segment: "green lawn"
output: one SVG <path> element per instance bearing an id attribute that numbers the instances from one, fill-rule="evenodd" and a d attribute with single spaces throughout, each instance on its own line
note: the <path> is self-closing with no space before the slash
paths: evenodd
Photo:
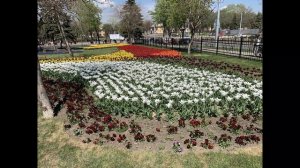
<path id="1" fill-rule="evenodd" d="M 83 52 L 79 53 L 74 53 L 75 58 L 77 56 L 84 56 L 88 57 L 90 56 L 97 55 L 108 54 L 119 50 L 118 49 L 117 47 L 112 47 L 110 48 L 106 48 L 90 50 L 84 50 Z M 39 55 L 40 58 L 55 58 L 70 57 L 70 55 L 68 54 L 48 54 L 46 55 Z"/>
<path id="2" fill-rule="evenodd" d="M 217 55 L 213 53 L 205 53 L 207 52 L 200 53 L 196 52 L 198 53 L 191 53 L 191 56 L 195 56 L 200 58 L 203 59 L 215 61 L 220 62 L 225 62 L 231 64 L 237 64 L 241 66 L 241 67 L 250 68 L 257 68 L 262 69 L 262 61 L 255 60 L 251 60 L 242 58 L 235 57 L 233 56 Z M 182 52 L 183 56 L 188 56 L 187 52 Z"/>
<path id="3" fill-rule="evenodd" d="M 95 145 L 91 143 L 89 144 L 83 144 L 82 142 L 72 139 L 64 132 L 63 125 L 64 124 L 62 118 L 56 117 L 52 119 L 43 119 L 41 116 L 41 112 L 39 109 L 38 116 L 38 167 L 44 168 L 45 167 L 53 167 L 80 168 L 84 167 L 91 168 L 137 168 L 146 167 L 165 168 L 169 167 L 178 168 L 184 167 L 189 168 L 202 168 L 200 167 L 209 168 L 262 168 L 262 156 L 256 156 L 244 154 L 207 153 L 198 153 L 190 152 L 186 154 L 177 154 L 172 152 L 162 151 L 154 151 L 150 152 L 146 151 L 135 151 L 131 152 L 126 149 L 119 149 L 111 147 L 104 147 Z"/>

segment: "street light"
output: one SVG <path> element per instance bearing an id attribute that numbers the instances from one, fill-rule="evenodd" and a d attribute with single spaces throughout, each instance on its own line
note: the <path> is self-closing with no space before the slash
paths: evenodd
<path id="1" fill-rule="evenodd" d="M 180 30 L 182 33 L 182 40 L 184 37 L 184 32 L 185 28 L 183 27 L 181 27 Z"/>
<path id="2" fill-rule="evenodd" d="M 217 40 L 219 35 L 220 23 L 220 10 L 219 6 L 221 2 L 222 1 L 223 3 L 223 0 L 218 0 L 217 1 L 217 19 L 216 28 L 216 32 L 215 39 Z"/>
<path id="3" fill-rule="evenodd" d="M 242 16 L 243 12 L 241 12 L 240 22 L 239 35 L 240 36 L 241 36 L 241 32 L 242 24 Z"/>

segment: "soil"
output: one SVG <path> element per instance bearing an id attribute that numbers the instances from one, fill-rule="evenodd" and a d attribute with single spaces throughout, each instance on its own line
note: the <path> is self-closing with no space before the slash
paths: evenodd
<path id="1" fill-rule="evenodd" d="M 238 124 L 239 124 L 244 128 L 236 134 L 232 133 L 227 130 L 223 130 L 215 123 L 220 119 L 216 117 L 206 118 L 205 120 L 207 124 L 211 120 L 211 124 L 206 125 L 202 125 L 195 128 L 190 125 L 188 120 L 185 121 L 185 128 L 178 127 L 178 122 L 168 122 L 163 120 L 159 121 L 155 119 L 151 120 L 150 119 L 136 118 L 123 118 L 119 116 L 111 116 L 117 119 L 121 122 L 125 122 L 129 125 L 129 121 L 133 120 L 141 126 L 143 135 L 153 134 L 157 138 L 155 142 L 146 142 L 146 137 L 144 142 L 138 142 L 134 141 L 134 135 L 131 133 L 129 133 L 129 129 L 124 132 L 110 131 L 106 130 L 100 133 L 104 135 L 110 134 L 111 137 L 114 133 L 118 136 L 120 133 L 121 135 L 125 134 L 126 140 L 132 143 L 132 148 L 128 149 L 132 151 L 135 150 L 167 151 L 173 151 L 172 147 L 174 141 L 178 141 L 180 143 L 183 150 L 181 153 L 185 153 L 189 151 L 200 152 L 206 152 L 210 151 L 215 152 L 219 151 L 226 152 L 249 150 L 253 148 L 261 149 L 262 143 L 262 133 L 257 133 L 256 131 L 252 131 L 250 134 L 246 134 L 245 130 L 247 126 L 251 124 L 258 128 L 262 129 L 262 122 L 263 121 L 259 120 L 255 122 L 245 120 L 240 116 L 237 117 Z M 99 133 L 88 134 L 83 130 L 83 134 L 79 136 L 75 136 L 73 132 L 77 127 L 72 126 L 69 130 L 66 130 L 70 137 L 75 139 L 79 141 L 87 140 L 87 137 L 91 139 L 91 143 L 93 143 L 93 140 L 97 139 L 105 140 L 102 146 L 106 146 L 118 148 L 125 148 L 126 141 L 119 143 L 115 137 L 115 141 L 107 140 L 103 138 L 99 138 Z M 197 145 L 192 147 L 191 149 L 187 149 L 187 145 L 183 144 L 185 139 L 190 139 L 189 132 L 197 129 L 204 133 L 204 136 L 196 139 Z M 259 137 L 260 141 L 257 143 L 249 143 L 244 146 L 239 145 L 234 142 L 235 138 L 242 135 L 255 135 Z M 232 137 L 232 139 L 229 146 L 225 148 L 220 147 L 213 139 L 214 136 L 220 137 L 222 134 L 226 134 Z M 204 143 L 205 138 L 214 144 L 214 149 L 206 149 L 200 146 L 200 143 Z M 177 134 L 168 134 L 167 129 L 169 125 L 177 126 L 178 130 Z M 64 108 L 58 113 L 58 117 L 63 118 L 65 124 L 69 124 L 65 114 L 66 108 Z M 84 124 L 88 125 L 92 124 L 95 120 L 89 120 L 89 122 Z M 156 128 L 160 128 L 160 132 L 156 132 Z M 224 123 L 228 124 L 230 119 L 228 116 L 228 121 Z M 197 119 L 201 121 L 203 119 Z"/>
<path id="2" fill-rule="evenodd" d="M 253 122 L 253 116 L 250 116 L 250 120 L 245 120 L 240 116 L 236 116 L 237 124 L 241 125 L 242 129 L 235 134 L 227 130 L 224 130 L 218 126 L 217 121 L 219 121 L 220 117 L 215 117 L 205 118 L 205 122 L 201 118 L 196 119 L 202 123 L 201 125 L 195 128 L 191 126 L 189 120 L 185 120 L 185 127 L 183 128 L 178 127 L 178 121 L 170 122 L 163 120 L 159 121 L 155 119 L 148 119 L 137 117 L 126 118 L 118 116 L 112 116 L 113 119 L 117 119 L 120 123 L 124 121 L 129 125 L 131 120 L 133 120 L 141 127 L 142 131 L 141 133 L 145 136 L 145 141 L 141 142 L 136 142 L 134 139 L 134 134 L 129 132 L 130 128 L 124 132 L 120 133 L 114 130 L 109 131 L 105 125 L 105 131 L 89 134 L 85 132 L 85 128 L 81 128 L 82 134 L 78 136 L 74 135 L 74 130 L 79 128 L 78 124 L 72 125 L 67 117 L 67 107 L 64 102 L 61 109 L 58 113 L 56 117 L 63 119 L 65 125 L 71 124 L 71 128 L 65 130 L 68 135 L 73 139 L 79 142 L 85 141 L 89 138 L 92 141 L 87 143 L 92 143 L 96 139 L 103 141 L 103 144 L 94 144 L 97 145 L 108 146 L 116 148 L 121 148 L 126 149 L 126 143 L 131 142 L 133 147 L 127 150 L 132 151 L 144 150 L 155 151 L 169 151 L 173 152 L 173 142 L 175 141 L 179 142 L 182 149 L 183 149 L 181 153 L 185 153 L 190 151 L 199 152 L 205 152 L 209 151 L 218 152 L 218 151 L 225 152 L 251 151 L 255 150 L 255 153 L 261 153 L 262 145 L 262 132 L 253 130 L 250 132 L 246 132 L 246 127 L 248 127 L 252 124 L 254 128 L 258 128 L 262 130 L 262 117 Z M 68 85 L 60 82 L 54 83 L 50 81 L 44 81 L 47 91 L 51 98 L 53 99 L 53 93 L 56 93 L 56 89 L 61 90 L 62 93 L 67 88 L 71 91 L 69 99 L 72 97 L 74 102 L 80 101 L 85 99 L 89 100 L 88 95 L 92 95 L 81 90 L 73 93 L 72 89 L 68 87 L 76 87 L 72 85 Z M 190 131 L 199 130 L 205 134 L 201 138 L 196 138 L 197 145 L 187 150 L 187 145 L 183 143 L 186 139 L 190 139 Z M 255 135 L 259 137 L 260 141 L 257 143 L 247 142 L 247 145 L 243 146 L 238 145 L 235 141 L 235 138 L 242 135 Z M 229 146 L 223 149 L 214 139 L 215 135 L 219 138 L 222 134 L 226 134 L 232 137 L 232 139 Z M 213 149 L 206 149 L 201 146 L 202 142 L 203 144 L 206 138 L 214 145 Z M 108 140 L 99 137 L 100 132 L 104 136 L 108 134 L 112 137 L 113 133 L 117 136 L 114 141 Z M 176 134 L 168 134 L 167 127 L 171 125 L 176 126 L 178 130 Z M 146 142 L 146 135 L 150 134 L 155 135 L 157 141 L 151 142 Z M 126 139 L 120 143 L 116 140 L 119 134 L 124 135 L 125 133 Z M 95 118 L 89 118 L 84 124 L 88 126 L 95 122 Z M 89 110 L 86 109 L 81 111 L 86 116 L 88 116 Z M 228 116 L 225 124 L 228 125 L 232 116 Z M 104 125 L 102 121 L 98 122 L 100 125 Z M 78 96 L 77 94 L 82 95 L 82 97 Z M 157 129 L 161 129 L 158 133 Z"/>

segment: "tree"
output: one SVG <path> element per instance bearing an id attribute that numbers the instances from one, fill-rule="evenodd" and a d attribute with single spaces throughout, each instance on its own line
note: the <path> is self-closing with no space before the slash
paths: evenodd
<path id="1" fill-rule="evenodd" d="M 135 0 L 127 0 L 120 13 L 121 20 L 120 23 L 120 28 L 123 33 L 123 35 L 128 37 L 129 42 L 132 43 L 132 38 L 134 35 L 136 30 L 141 29 L 143 25 L 143 22 L 141 13 L 141 9 L 136 5 Z"/>
<path id="2" fill-rule="evenodd" d="M 70 55 L 73 56 L 73 53 L 70 46 L 68 41 L 66 37 L 64 27 L 62 26 L 63 22 L 67 20 L 68 18 L 68 16 L 67 11 L 70 10 L 71 5 L 75 2 L 71 0 L 38 0 L 38 10 L 40 14 L 39 14 L 45 23 L 52 23 L 56 24 L 61 34 L 61 35 L 65 42 L 67 47 L 67 49 Z"/>
<path id="3" fill-rule="evenodd" d="M 238 29 L 239 24 L 237 18 L 237 14 L 234 14 L 234 15 L 231 22 L 230 27 L 230 29 Z"/>
<path id="4" fill-rule="evenodd" d="M 170 0 L 156 0 L 156 3 L 154 11 L 152 11 L 151 10 L 150 15 L 152 15 L 152 19 L 158 24 L 162 24 L 164 30 L 163 32 L 163 36 L 165 36 L 165 33 L 171 34 L 170 29 L 171 29 L 170 18 L 172 9 L 171 6 L 172 4 Z"/>
<path id="5" fill-rule="evenodd" d="M 68 51 L 71 56 L 73 56 L 73 53 L 69 45 L 63 24 L 65 21 L 69 22 L 68 17 L 68 15 L 72 13 L 71 8 L 77 1 L 75 0 L 38 0 L 38 30 L 42 30 L 44 32 L 40 34 L 42 34 L 46 31 L 42 27 L 42 25 L 46 23 L 55 24 L 56 24 L 61 34 L 61 35 L 65 42 L 67 46 Z M 50 102 L 45 89 L 43 85 L 41 75 L 41 71 L 39 61 L 37 61 L 37 65 L 38 91 L 38 101 L 41 103 L 42 107 L 43 117 L 48 118 L 52 118 L 54 115 Z M 82 2 L 89 2 L 89 0 L 88 1 L 82 0 Z"/>
<path id="6" fill-rule="evenodd" d="M 236 22 L 239 25 L 240 17 L 242 12 L 242 18 L 243 16 L 242 22 L 242 26 L 244 27 L 253 28 L 253 24 L 255 19 L 256 14 L 253 12 L 251 8 L 247 8 L 245 5 L 241 4 L 236 4 L 238 5 L 232 4 L 231 4 L 226 7 L 226 8 L 221 10 L 220 13 L 220 23 L 222 28 L 226 28 L 237 29 L 239 26 L 236 26 Z M 214 13 L 216 19 L 217 16 L 217 13 Z"/>
<path id="7" fill-rule="evenodd" d="M 188 45 L 188 55 L 190 55 L 191 51 L 191 46 L 193 42 L 195 33 L 201 26 L 205 21 L 212 11 L 211 7 L 212 3 L 212 0 L 171 0 L 171 14 L 169 20 L 174 26 L 179 26 L 183 27 L 187 24 L 190 31 L 191 38 Z"/>
<path id="8" fill-rule="evenodd" d="M 70 47 L 65 35 L 64 29 L 61 22 L 65 20 L 67 15 L 66 11 L 69 7 L 73 1 L 63 0 L 38 0 L 38 19 L 41 19 L 41 23 L 51 23 L 56 24 L 67 46 L 68 51 L 71 56 L 73 56 L 73 54 Z M 41 79 L 41 71 L 40 66 L 38 61 L 37 64 L 38 86 L 38 99 L 40 102 L 42 106 L 43 116 L 46 118 L 50 118 L 54 116 L 53 110 L 50 103 Z"/>
<path id="9" fill-rule="evenodd" d="M 199 28 L 198 32 L 199 30 L 199 34 L 200 33 L 204 32 L 205 29 L 212 28 L 214 24 L 214 21 L 216 17 L 215 18 L 214 13 L 210 12 L 212 13 L 209 13 L 206 19 L 204 20 L 203 21 Z"/>
<path id="10" fill-rule="evenodd" d="M 253 25 L 253 28 L 256 28 L 262 30 L 262 13 L 258 12 L 255 18 L 255 21 Z"/>
<path id="11" fill-rule="evenodd" d="M 143 28 L 144 32 L 149 32 L 151 30 L 152 22 L 151 20 L 147 20 L 143 22 Z"/>
<path id="12" fill-rule="evenodd" d="M 86 1 L 77 1 L 76 4 L 73 5 L 73 9 L 72 10 L 76 13 L 76 17 L 75 17 L 78 22 L 78 25 L 82 31 L 83 34 L 87 36 L 90 35 L 91 39 L 89 40 L 93 41 L 93 32 L 95 32 L 97 39 L 98 43 L 100 42 L 99 35 L 100 28 L 101 22 L 100 23 L 101 18 L 100 15 L 102 12 L 102 10 L 95 5 L 95 4 L 90 1 L 84 2 Z"/>
<path id="13" fill-rule="evenodd" d="M 108 39 L 109 35 L 109 34 L 114 33 L 114 30 L 112 25 L 110 24 L 104 24 L 102 27 L 102 29 L 105 33 L 105 38 Z"/>

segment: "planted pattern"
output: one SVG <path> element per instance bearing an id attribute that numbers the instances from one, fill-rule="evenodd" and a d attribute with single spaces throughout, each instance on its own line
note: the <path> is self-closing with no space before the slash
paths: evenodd
<path id="1" fill-rule="evenodd" d="M 155 111 L 155 116 L 159 118 L 164 112 L 169 119 L 173 118 L 175 113 L 184 118 L 194 117 L 207 115 L 212 116 L 220 115 L 222 112 L 240 114 L 247 112 L 254 114 L 261 114 L 262 110 L 262 81 L 246 81 L 234 75 L 230 75 L 217 72 L 211 72 L 203 70 L 185 68 L 177 66 L 135 61 L 125 62 L 81 62 L 47 63 L 41 64 L 42 71 L 65 72 L 80 75 L 89 82 L 89 84 L 93 89 L 94 93 L 101 101 L 97 102 L 99 106 L 112 113 L 121 114 L 127 116 L 133 114 L 151 117 Z"/>

